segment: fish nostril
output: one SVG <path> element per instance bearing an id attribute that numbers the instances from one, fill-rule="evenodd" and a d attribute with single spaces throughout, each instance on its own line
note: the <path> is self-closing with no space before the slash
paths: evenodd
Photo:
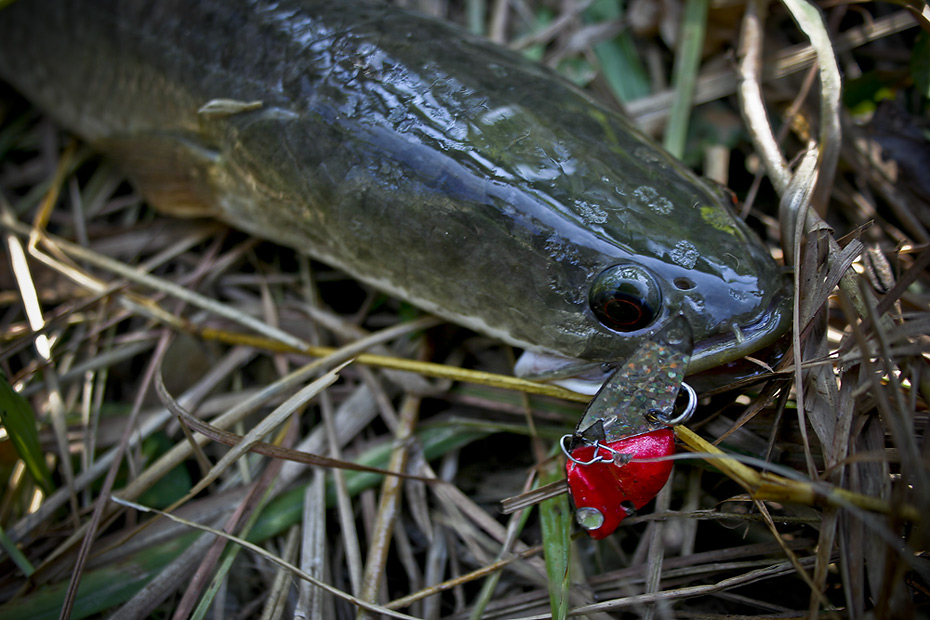
<path id="1" fill-rule="evenodd" d="M 695 287 L 695 283 L 689 278 L 679 277 L 674 280 L 674 284 L 678 289 L 683 290 L 690 290 Z"/>

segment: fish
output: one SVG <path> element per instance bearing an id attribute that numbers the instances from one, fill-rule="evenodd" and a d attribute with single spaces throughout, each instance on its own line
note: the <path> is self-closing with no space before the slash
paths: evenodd
<path id="1" fill-rule="evenodd" d="M 0 11 L 0 76 L 64 127 L 112 158 L 157 210 L 182 217 L 212 217 L 264 239 L 295 248 L 425 310 L 525 350 L 516 372 L 527 376 L 555 366 L 554 376 L 589 369 L 596 375 L 624 359 L 676 317 L 684 317 L 694 334 L 689 375 L 737 360 L 775 342 L 790 325 L 790 294 L 785 271 L 733 209 L 728 193 L 693 173 L 618 113 L 543 66 L 442 21 L 372 0 L 30 0 L 14 2 Z"/>

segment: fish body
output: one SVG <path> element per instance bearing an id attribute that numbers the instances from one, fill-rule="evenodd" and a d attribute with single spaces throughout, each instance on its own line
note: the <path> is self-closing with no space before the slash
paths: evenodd
<path id="1" fill-rule="evenodd" d="M 305 252 L 437 314 L 531 351 L 596 362 L 622 360 L 671 318 L 683 314 L 693 329 L 695 348 L 688 371 L 697 372 L 743 356 L 773 342 L 787 327 L 787 297 L 782 271 L 721 195 L 642 134 L 624 117 L 602 106 L 549 70 L 447 24 L 375 2 L 292 0 L 20 0 L 0 11 L 0 76 L 72 131 L 112 156 L 157 208 L 180 215 L 212 216 L 256 235 Z"/>

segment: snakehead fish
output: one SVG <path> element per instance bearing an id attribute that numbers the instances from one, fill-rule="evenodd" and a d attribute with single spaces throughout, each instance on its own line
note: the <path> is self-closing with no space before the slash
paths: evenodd
<path id="1" fill-rule="evenodd" d="M 156 208 L 179 216 L 210 216 L 277 243 L 297 248 L 429 311 L 538 354 L 592 362 L 622 361 L 672 318 L 683 315 L 693 330 L 694 348 L 688 372 L 701 371 L 741 357 L 773 342 L 788 326 L 783 275 L 759 241 L 727 205 L 728 199 L 654 144 L 622 116 L 601 105 L 546 68 L 439 21 L 368 0 L 19 0 L 0 11 L 0 76 L 62 124 L 114 158 Z"/>

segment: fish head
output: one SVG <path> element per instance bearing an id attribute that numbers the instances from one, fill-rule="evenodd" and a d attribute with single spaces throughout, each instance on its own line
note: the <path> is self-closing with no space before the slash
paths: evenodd
<path id="1" fill-rule="evenodd" d="M 692 172 L 623 116 L 556 82 L 544 93 L 528 82 L 512 89 L 521 96 L 473 117 L 468 132 L 467 164 L 488 179 L 485 191 L 501 222 L 484 230 L 503 230 L 506 236 L 487 243 L 510 264 L 485 271 L 474 288 L 498 291 L 493 304 L 501 309 L 492 322 L 504 339 L 522 345 L 529 353 L 515 369 L 522 376 L 538 377 L 561 370 L 567 375 L 622 361 L 674 317 L 682 314 L 691 325 L 695 346 L 689 371 L 695 373 L 734 361 L 773 343 L 789 327 L 791 289 L 784 269 L 777 264 L 764 244 L 735 212 L 732 195 Z M 516 70 L 505 77 L 516 83 Z"/>
<path id="2" fill-rule="evenodd" d="M 601 174 L 565 209 L 588 234 L 550 241 L 549 246 L 558 248 L 549 270 L 551 291 L 573 301 L 575 312 L 562 314 L 549 352 L 530 348 L 515 368 L 518 375 L 539 378 L 584 377 L 581 382 L 570 380 L 565 386 L 592 394 L 617 363 L 624 360 L 675 317 L 683 316 L 691 326 L 695 343 L 687 373 L 694 374 L 737 360 L 774 343 L 789 327 L 791 314 L 790 278 L 747 224 L 734 212 L 732 199 L 724 192 L 696 176 L 658 148 L 644 142 L 644 147 L 632 145 L 639 153 L 621 175 Z"/>

